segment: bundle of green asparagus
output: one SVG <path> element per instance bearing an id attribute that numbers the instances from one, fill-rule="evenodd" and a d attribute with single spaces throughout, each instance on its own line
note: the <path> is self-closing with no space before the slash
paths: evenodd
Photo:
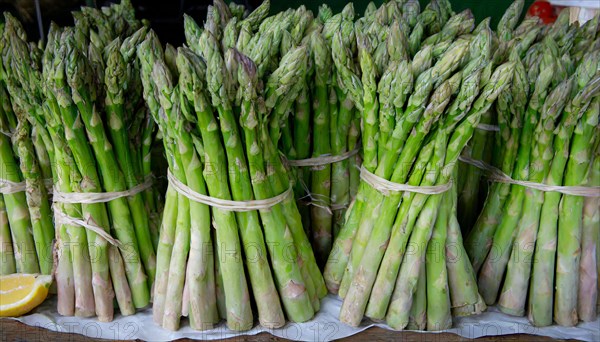
<path id="1" fill-rule="evenodd" d="M 53 153 L 52 146 L 46 145 L 47 135 L 43 126 L 30 123 L 27 119 L 31 112 L 38 110 L 34 105 L 37 94 L 30 92 L 32 86 L 27 78 L 28 70 L 16 69 L 15 50 L 14 41 L 24 37 L 24 31 L 12 16 L 7 16 L 5 26 L 0 27 L 0 48 L 2 59 L 0 63 L 0 177 L 2 181 L 0 193 L 1 256 L 0 267 L 0 274 L 4 275 L 18 272 L 51 274 L 53 269 L 52 244 L 54 231 L 46 184 L 52 182 L 52 172 L 50 166 L 50 157 Z M 32 67 L 39 68 L 41 53 L 35 44 L 24 45 L 22 52 L 31 63 Z"/>
<path id="2" fill-rule="evenodd" d="M 185 17 L 185 30 L 188 47 L 175 48 L 167 44 L 165 50 L 152 32 L 138 48 L 145 99 L 161 131 L 170 169 L 169 182 L 157 256 L 157 276 L 154 291 L 153 315 L 155 322 L 168 329 L 177 330 L 182 316 L 188 316 L 192 329 L 210 329 L 223 318 L 231 330 L 247 330 L 253 327 L 253 306 L 257 309 L 259 323 L 266 327 L 282 327 L 286 321 L 303 322 L 312 318 L 327 291 L 314 257 L 293 197 L 290 177 L 281 160 L 272 136 L 278 136 L 277 128 L 270 125 L 271 120 L 279 120 L 278 113 L 288 113 L 299 92 L 293 85 L 306 71 L 309 55 L 305 44 L 291 47 L 279 58 L 280 29 L 289 25 L 293 11 L 267 18 L 268 1 L 243 19 L 220 0 L 209 7 L 204 28 L 200 28 L 191 18 Z"/>
<path id="3" fill-rule="evenodd" d="M 145 37 L 147 29 L 136 19 L 130 1 L 101 9 L 85 8 L 74 14 L 75 27 L 60 28 L 52 23 L 44 51 L 28 41 L 17 21 L 8 15 L 3 41 L 10 44 L 3 55 L 4 69 L 8 75 L 8 89 L 20 126 L 30 125 L 41 138 L 48 152 L 54 183 L 53 201 L 57 240 L 55 274 L 58 296 L 58 310 L 61 315 L 96 316 L 102 321 L 112 321 L 115 295 L 122 314 L 128 315 L 148 305 L 156 267 L 154 244 L 159 236 L 153 237 L 149 220 L 156 208 L 151 183 L 150 152 L 154 136 L 154 124 L 143 101 L 139 67 L 135 53 L 137 44 Z M 25 159 L 24 149 L 19 147 L 20 158 Z M 45 218 L 51 219 L 49 206 Z M 36 207 L 29 201 L 30 211 Z M 51 249 L 51 235 L 47 242 Z"/>
<path id="4" fill-rule="evenodd" d="M 75 27 L 51 26 L 46 45 L 29 42 L 20 23 L 9 14 L 0 30 L 0 273 L 55 273 L 59 314 L 113 319 L 115 297 L 123 316 L 150 304 L 152 290 L 154 322 L 176 331 L 187 315 L 193 329 L 210 329 L 224 318 L 231 330 L 250 330 L 255 310 L 261 325 L 272 328 L 312 319 L 328 289 L 343 298 L 340 321 L 357 326 L 364 317 L 386 321 L 391 328 L 439 330 L 451 327 L 453 316 L 475 315 L 496 302 L 504 313 L 528 316 L 534 325 L 571 325 L 596 319 L 600 287 L 600 207 L 598 191 L 600 184 L 600 17 L 581 25 L 570 25 L 567 10 L 550 27 L 531 17 L 519 22 L 524 1 L 518 0 L 509 7 L 494 33 L 487 18 L 477 26 L 469 10 L 454 14 L 448 0 L 432 0 L 422 11 L 417 0 L 389 1 L 377 8 L 372 2 L 358 19 L 351 3 L 336 15 L 324 5 L 315 16 L 303 7 L 269 16 L 269 0 L 249 14 L 244 7 L 215 0 L 203 27 L 185 16 L 185 47 L 162 46 L 153 32 L 136 18 L 130 2 L 74 12 Z M 154 143 L 161 138 L 168 165 L 168 186 L 163 217 L 159 218 L 160 195 L 152 186 Z M 498 135 L 488 132 L 490 125 L 497 125 Z M 52 204 L 47 180 L 53 180 Z M 326 262 L 323 278 L 317 264 Z"/>
<path id="5" fill-rule="evenodd" d="M 451 315 L 467 315 L 480 312 L 486 307 L 479 295 L 471 266 L 464 256 L 460 231 L 456 217 L 456 189 L 452 189 L 455 165 L 464 147 L 471 137 L 483 114 L 487 112 L 501 92 L 511 84 L 515 60 L 495 66 L 492 62 L 492 33 L 486 20 L 473 31 L 474 21 L 469 11 L 453 14 L 447 1 L 433 1 L 420 13 L 417 2 L 409 2 L 413 10 L 386 10 L 393 15 L 389 31 L 383 40 L 376 35 L 381 33 L 381 18 L 369 24 L 368 16 L 356 23 L 358 54 L 361 76 L 356 71 L 353 58 L 343 46 L 343 38 L 339 32 L 334 38 L 332 48 L 334 63 L 343 85 L 362 114 L 363 165 L 358 193 L 348 212 L 346 222 L 335 242 L 324 273 L 328 289 L 344 298 L 339 320 L 350 325 L 359 325 L 364 315 L 376 320 L 384 320 L 394 329 L 408 328 L 435 330 L 448 328 L 452 324 Z M 384 7 L 393 9 L 396 4 L 389 1 Z"/>
<path id="6" fill-rule="evenodd" d="M 299 8 L 297 24 L 292 26 L 289 34 L 283 34 L 282 49 L 286 48 L 283 44 L 290 39 L 297 45 L 303 38 L 310 49 L 311 59 L 308 70 L 300 79 L 300 93 L 286 120 L 274 124 L 281 125 L 281 136 L 280 149 L 284 154 L 295 175 L 295 192 L 298 199 L 305 229 L 310 232 L 316 256 L 320 266 L 324 265 L 331 248 L 332 241 L 342 225 L 347 206 L 356 193 L 360 161 L 357 145 L 360 133 L 360 118 L 348 96 L 338 84 L 330 49 L 331 40 L 335 31 L 342 30 L 346 48 L 355 49 L 354 28 L 354 8 L 350 2 L 341 13 L 334 15 L 326 5 L 322 6 L 317 17 L 313 20 L 312 13 Z M 308 27 L 306 36 L 302 36 L 302 26 Z"/>
<path id="7" fill-rule="evenodd" d="M 466 241 L 467 251 L 478 277 L 480 291 L 487 305 L 496 303 L 504 313 L 521 316 L 527 312 L 530 320 L 536 326 L 550 325 L 554 321 L 563 326 L 573 326 L 580 320 L 596 320 L 597 279 L 598 275 L 597 263 L 598 225 L 594 225 L 596 211 L 590 203 L 585 211 L 583 202 L 596 203 L 594 197 L 585 201 L 584 196 L 598 197 L 598 188 L 577 188 L 594 182 L 594 157 L 597 153 L 600 79 L 598 16 L 581 27 L 569 24 L 568 11 L 564 11 L 552 26 L 540 30 L 539 26 L 533 25 L 522 30 L 534 33 L 538 41 L 524 54 L 523 67 L 517 68 L 512 90 L 501 95 L 496 108 L 501 135 L 498 154 L 494 159 L 497 169 L 492 172 L 492 184 L 482 211 Z M 519 35 L 517 27 L 512 34 Z"/>

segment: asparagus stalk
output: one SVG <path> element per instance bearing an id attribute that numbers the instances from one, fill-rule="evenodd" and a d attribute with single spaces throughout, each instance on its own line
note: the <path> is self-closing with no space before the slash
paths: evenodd
<path id="1" fill-rule="evenodd" d="M 528 317 L 535 326 L 544 326 L 551 325 L 553 320 L 554 294 L 554 276 L 557 242 L 558 210 L 562 195 L 555 192 L 545 192 L 540 218 L 540 222 L 534 257 L 537 262 L 533 265 L 531 284 L 536 284 L 530 287 L 529 294 Z M 563 183 L 565 169 L 569 156 L 569 147 L 571 143 L 571 138 L 574 128 L 584 111 L 589 105 L 591 98 L 595 92 L 593 83 L 586 86 L 590 76 L 585 70 L 595 64 L 584 62 L 578 69 L 576 75 L 580 90 L 567 104 L 554 140 L 554 147 L 555 153 L 546 183 L 550 185 L 558 185 Z M 590 58 L 588 62 L 594 59 Z"/>
<path id="2" fill-rule="evenodd" d="M 354 105 L 346 90 L 343 86 L 340 77 L 334 68 L 332 76 L 333 86 L 335 90 L 338 103 L 337 106 L 339 113 L 336 120 L 333 116 L 331 122 L 332 138 L 332 153 L 338 155 L 353 150 L 356 146 L 358 135 L 359 133 L 354 126 L 353 120 L 359 119 L 359 113 L 354 109 Z M 332 164 L 332 185 L 331 190 L 332 208 L 334 216 L 333 221 L 333 236 L 337 237 L 345 221 L 346 210 L 351 200 L 355 197 L 359 176 L 359 171 L 357 165 L 358 154 L 347 160 Z M 343 44 L 352 51 L 356 48 L 354 46 L 355 28 L 352 21 L 354 17 L 354 7 L 349 3 L 343 10 L 341 14 L 342 18 L 340 25 L 340 31 L 345 39 Z"/>
<path id="3" fill-rule="evenodd" d="M 3 195 L 0 199 L 0 239 L 1 237 L 0 254 L 2 259 L 0 263 L 0 274 L 3 275 L 11 274 L 16 272 L 15 262 L 10 229 L 5 205 Z"/>
<path id="4" fill-rule="evenodd" d="M 4 195 L 0 195 L 0 243 L 1 241 L 0 250 L 0 274 L 3 275 L 16 273 L 16 267 L 11 234 L 6 206 L 4 200 Z M 10 134 L 10 128 L 9 130 L 6 114 L 6 110 L 10 110 L 10 106 L 0 106 L 0 129 L 2 130 L 2 134 L 8 138 Z M 10 100 L 6 91 L 2 84 L 0 87 L 0 97 L 3 104 L 10 104 Z"/>
<path id="5" fill-rule="evenodd" d="M 433 232 L 428 244 L 425 258 L 427 298 L 427 330 L 441 330 L 450 328 L 452 324 L 451 307 L 445 253 L 447 230 L 452 209 L 452 201 L 451 197 L 452 192 L 448 192 L 439 196 L 444 196 L 441 201 Z"/>
<path id="6" fill-rule="evenodd" d="M 350 166 L 352 163 L 348 159 L 332 164 L 332 185 L 331 192 L 332 208 L 334 215 L 334 225 L 333 234 L 335 238 L 342 228 L 347 207 L 353 197 L 350 193 Z M 354 106 L 349 98 L 337 87 L 335 86 L 339 105 L 339 114 L 335 130 L 332 134 L 333 138 L 332 151 L 335 155 L 339 155 L 349 151 L 347 140 L 352 119 L 354 115 Z"/>
<path id="7" fill-rule="evenodd" d="M 378 85 L 378 90 L 380 103 L 379 120 L 380 129 L 378 147 L 378 160 L 380 161 L 385 152 L 386 145 L 389 137 L 390 137 L 395 125 L 395 113 L 393 100 L 395 100 L 395 96 L 390 96 L 389 92 L 391 83 L 391 80 L 386 79 L 384 73 Z M 407 59 L 406 46 L 406 39 L 397 22 L 390 28 L 386 49 L 390 51 L 391 57 L 390 65 L 401 60 Z M 400 80 L 401 83 L 406 80 Z"/>
<path id="8" fill-rule="evenodd" d="M 44 139 L 43 140 L 42 135 L 39 131 L 39 127 L 37 130 L 35 126 L 32 129 L 31 137 L 37 160 L 40 169 L 40 173 L 43 181 L 46 182 L 53 179 L 53 172 L 51 162 L 52 164 L 51 158 L 48 152 L 48 148 L 46 147 Z M 50 153 L 53 154 L 54 152 Z"/>
<path id="9" fill-rule="evenodd" d="M 30 232 L 32 228 L 25 192 L 18 192 L 10 194 L 3 194 L 5 204 L 12 236 L 13 249 L 17 272 L 24 273 L 39 273 L 40 267 L 36 253 L 34 239 Z M 0 141 L 0 179 L 16 183 L 23 181 L 19 167 L 19 162 L 14 154 L 12 149 L 11 138 L 5 134 L 1 134 Z M 9 40 L 22 42 L 15 32 L 18 28 L 11 25 L 4 29 L 4 33 L 3 42 L 11 44 Z M 4 110 L 3 124 L 10 125 L 9 116 L 15 115 Z M 1 128 L 2 132 L 9 133 L 12 131 L 6 126 Z M 7 22 L 10 23 L 11 16 L 6 16 Z M 16 50 L 10 44 L 11 52 Z M 4 77 L 5 82 L 10 81 Z M 17 20 L 12 17 L 12 21 Z M 29 54 L 27 51 L 23 53 Z M 10 88 L 10 84 L 6 86 Z"/>
<path id="10" fill-rule="evenodd" d="M 583 213 L 583 198 L 578 196 L 564 195 L 561 202 L 559 215 L 556 266 L 556 298 L 554 308 L 554 318 L 557 323 L 564 326 L 573 326 L 578 323 L 577 308 L 577 299 L 579 276 L 572 270 L 578 270 L 581 256 L 582 221 Z M 591 103 L 573 133 L 569 159 L 565 172 L 564 184 L 568 186 L 582 184 L 585 180 L 590 163 L 591 150 L 590 145 L 598 137 L 594 136 L 600 110 L 600 98 L 596 97 Z"/>
<path id="11" fill-rule="evenodd" d="M 584 204 L 583 215 L 582 252 L 579 271 L 580 275 L 578 294 L 578 317 L 583 321 L 592 321 L 596 319 L 597 313 L 598 283 L 598 242 L 599 238 L 598 223 L 600 203 L 598 203 L 598 198 L 584 198 Z M 593 161 L 589 173 L 588 183 L 592 186 L 596 186 L 600 185 L 600 161 L 599 154 L 600 150 L 596 148 Z"/>
<path id="12" fill-rule="evenodd" d="M 188 270 L 185 278 L 189 281 L 189 288 L 190 296 L 189 303 L 190 308 L 189 313 L 191 326 L 198 330 L 204 330 L 212 328 L 218 321 L 218 312 L 216 306 L 214 272 L 214 254 L 210 230 L 211 226 L 209 206 L 193 201 L 189 201 L 190 210 L 190 248 L 188 260 Z M 205 181 L 202 176 L 201 168 L 203 157 L 192 154 L 193 150 L 191 143 L 187 143 L 185 150 L 181 152 L 182 162 L 185 166 L 185 178 L 188 185 L 197 192 L 207 194 Z M 198 142 L 192 142 L 196 147 Z"/>
<path id="13" fill-rule="evenodd" d="M 162 224 L 168 224 L 174 220 L 175 224 L 165 227 L 161 239 L 164 243 L 159 264 L 162 266 L 158 274 L 161 278 L 155 288 L 154 320 L 169 329 L 177 329 L 182 311 L 183 290 L 187 258 L 188 258 L 190 234 L 189 230 L 190 224 L 189 201 L 183 194 L 176 194 L 174 199 L 177 204 L 176 210 L 166 217 Z M 173 141 L 180 136 L 174 129 L 179 108 L 172 102 L 176 98 L 170 78 L 170 73 L 163 60 L 164 56 L 162 48 L 152 33 L 137 51 L 144 68 L 143 76 L 145 97 L 150 107 L 151 112 L 160 125 L 163 135 L 165 150 L 170 152 L 168 162 L 175 176 L 181 181 L 187 182 L 186 173 L 182 160 L 181 151 L 194 157 L 194 149 L 189 144 L 189 139 L 184 140 L 187 144 L 182 148 Z M 159 110 L 164 114 L 160 116 L 158 107 L 159 103 L 163 108 Z M 154 83 L 161 86 L 154 88 Z M 172 253 L 172 251 L 179 251 L 179 253 Z M 163 272 L 162 267 L 166 268 Z"/>
<path id="14" fill-rule="evenodd" d="M 464 177 L 463 184 L 458 199 L 458 208 L 461 226 L 465 228 L 465 233 L 468 233 L 468 229 L 473 226 L 474 222 L 477 218 L 480 203 L 479 199 L 480 187 L 480 179 L 482 174 L 481 170 L 474 166 L 470 165 L 465 166 L 464 175 L 461 171 L 461 176 Z M 490 162 L 489 158 L 485 158 L 486 142 L 491 139 L 492 132 L 486 131 L 479 129 L 474 134 L 471 146 L 467 147 L 469 151 L 469 155 L 472 159 L 479 160 L 488 163 Z M 482 116 L 481 124 L 491 124 L 493 115 L 493 108 Z"/>
<path id="15" fill-rule="evenodd" d="M 367 37 L 363 37 L 363 39 L 358 46 L 358 53 L 362 77 L 363 97 L 361 102 L 361 109 L 363 112 L 363 117 L 362 121 L 363 127 L 362 131 L 363 153 L 363 166 L 370 171 L 374 171 L 377 166 L 378 136 L 377 132 L 379 103 L 376 93 L 377 87 L 376 79 L 377 73 L 375 70 L 376 66 L 374 62 L 373 57 L 368 50 L 368 46 L 372 42 L 366 41 Z"/>
<path id="16" fill-rule="evenodd" d="M 20 162 L 20 168 L 26 183 L 27 203 L 29 209 L 36 252 L 40 270 L 44 274 L 51 274 L 53 266 L 52 245 L 54 230 L 51 219 L 50 205 L 46 188 L 39 167 L 31 139 L 31 132 L 29 122 L 23 117 L 21 117 L 16 133 L 15 139 Z"/>
<path id="17" fill-rule="evenodd" d="M 295 154 L 295 158 L 300 159 L 306 159 L 310 157 L 312 137 L 310 131 L 311 105 L 310 98 L 310 89 L 306 80 L 302 80 L 304 83 L 296 100 L 295 108 L 295 112 L 293 116 L 293 142 Z M 310 184 L 310 172 L 302 168 L 294 168 L 296 184 L 294 189 L 296 198 L 303 198 L 307 196 L 307 184 Z M 306 232 L 310 232 L 310 208 L 303 202 L 299 202 L 300 208 L 299 207 L 303 222 L 303 226 Z"/>
<path id="18" fill-rule="evenodd" d="M 168 287 L 166 290 L 166 302 L 164 308 L 163 316 L 158 319 L 163 327 L 170 330 L 177 330 L 179 327 L 180 319 L 182 312 L 183 290 L 185 277 L 186 264 L 190 248 L 190 217 L 189 213 L 190 207 L 190 202 L 186 197 L 180 194 L 178 196 L 176 228 L 173 245 L 173 250 L 177 252 L 171 255 L 168 277 Z"/>
<path id="19" fill-rule="evenodd" d="M 92 285 L 92 272 L 90 262 L 88 261 L 89 255 L 87 241 L 85 232 L 79 227 L 71 225 L 65 225 L 59 229 L 66 231 L 61 235 L 63 248 L 67 249 L 64 261 L 70 259 L 72 266 L 72 271 L 68 267 L 68 262 L 63 265 L 68 272 L 61 274 L 57 277 L 59 299 L 58 310 L 70 315 L 81 316 L 92 316 L 95 312 L 95 300 Z M 77 183 L 82 179 L 74 164 L 72 157 L 67 153 L 60 151 L 57 155 L 58 176 L 59 181 L 56 187 L 61 191 L 73 191 L 78 189 Z M 68 215 L 77 215 L 76 210 L 80 208 L 76 205 L 63 204 L 61 209 Z M 99 301 L 103 299 L 98 291 L 98 297 Z M 60 142 L 56 145 L 60 147 Z M 59 141 L 60 137 L 55 139 Z M 73 279 L 69 279 L 71 275 Z M 71 291 L 70 286 L 73 287 Z"/>
<path id="20" fill-rule="evenodd" d="M 0 236 L 1 240 L 0 251 L 1 258 L 0 263 L 0 274 L 2 275 L 11 274 L 16 272 L 16 267 L 11 234 L 6 206 L 4 200 L 4 195 L 0 195 Z M 5 112 L 4 106 L 0 106 L 0 129 L 4 132 L 0 134 L 6 135 L 6 139 L 10 133 Z M 0 85 L 0 91 L 2 103 L 5 103 L 9 102 L 8 94 L 4 88 Z"/>
<path id="21" fill-rule="evenodd" d="M 155 280 L 155 285 L 153 295 L 153 318 L 156 323 L 162 324 L 162 318 L 164 314 L 164 308 L 166 300 L 166 291 L 168 284 L 168 271 L 174 243 L 174 238 L 177 222 L 178 211 L 177 207 L 179 194 L 169 185 L 165 198 L 165 204 L 160 237 L 157 249 L 157 276 Z"/>
<path id="22" fill-rule="evenodd" d="M 130 288 L 127 282 L 125 266 L 123 258 L 118 248 L 113 245 L 109 245 L 109 264 L 114 293 L 118 304 L 121 315 L 126 316 L 135 314 L 136 310 L 134 305 Z"/>
<path id="23" fill-rule="evenodd" d="M 257 94 L 256 68 L 250 60 L 239 53 L 236 57 L 239 63 L 239 71 L 238 75 L 240 86 L 246 88 L 243 94 L 241 123 L 246 141 L 246 153 L 248 158 L 251 178 L 253 183 L 254 195 L 258 200 L 275 196 L 273 187 L 267 181 L 265 163 L 260 145 L 264 146 L 265 139 L 260 139 L 260 129 L 266 129 L 258 126 L 261 113 L 260 100 Z M 295 264 L 291 264 L 286 260 L 281 247 L 275 247 L 271 252 L 271 262 L 275 271 L 275 276 L 286 313 L 290 320 L 300 322 L 310 319 L 313 315 L 312 306 L 303 281 L 300 270 Z M 294 246 L 294 240 L 282 211 L 282 205 L 278 204 L 270 210 L 261 210 L 261 217 L 265 226 L 265 236 L 267 243 L 276 246 Z"/>
<path id="24" fill-rule="evenodd" d="M 517 25 L 521 15 L 524 5 L 524 0 L 515 0 L 507 9 L 501 18 L 498 24 L 497 29 L 499 39 L 503 41 L 508 41 L 512 39 L 514 30 Z"/>
<path id="25" fill-rule="evenodd" d="M 324 270 L 324 277 L 328 290 L 333 293 L 338 293 L 339 288 L 350 254 L 352 243 L 360 217 L 358 213 L 362 208 L 364 202 L 362 193 L 358 191 L 356 199 L 347 214 L 345 225 L 336 238 Z M 352 69 L 351 58 L 348 51 L 345 47 L 341 34 L 336 34 L 332 42 L 332 53 L 338 75 L 349 96 L 355 104 L 358 114 L 362 109 L 362 83 Z"/>
<path id="26" fill-rule="evenodd" d="M 223 279 L 221 271 L 221 266 L 220 257 L 219 253 L 215 253 L 215 287 L 217 306 L 219 317 L 226 320 L 227 316 L 226 301 L 224 289 Z M 217 234 L 213 232 L 213 238 L 214 250 L 218 252 L 218 248 L 216 240 L 215 235 Z"/>
<path id="27" fill-rule="evenodd" d="M 358 191 L 360 180 L 360 166 L 362 162 L 361 155 L 357 154 L 355 156 L 349 159 L 348 167 L 349 171 L 349 195 L 352 200 L 351 200 L 348 208 L 344 214 L 344 226 L 346 223 L 346 218 L 351 206 L 355 199 Z M 352 121 L 351 119 L 348 135 L 348 150 L 353 150 L 358 148 L 360 133 L 360 116 L 359 112 L 355 107 Z M 341 232 L 344 229 L 340 229 Z M 339 231 L 336 237 L 339 235 Z"/>
<path id="28" fill-rule="evenodd" d="M 126 116 L 125 95 L 121 83 L 128 82 L 126 78 L 127 66 L 124 58 L 118 49 L 131 49 L 124 44 L 136 44 L 135 40 L 129 39 L 121 46 L 117 44 L 108 46 L 106 51 L 107 57 L 105 76 L 106 95 L 105 102 L 105 107 L 108 120 L 107 126 L 109 135 L 114 148 L 114 153 L 125 180 L 125 187 L 131 188 L 139 184 L 141 180 L 136 171 L 128 137 Z M 150 235 L 148 217 L 144 206 L 142 193 L 138 193 L 127 198 L 131 213 L 141 258 L 148 277 L 148 285 L 151 289 L 155 278 L 156 260 L 152 239 Z M 143 27 L 141 32 L 146 32 Z"/>
<path id="29" fill-rule="evenodd" d="M 312 34 L 311 45 L 315 66 L 315 85 L 313 97 L 313 109 L 314 113 L 313 120 L 313 157 L 317 157 L 331 152 L 331 147 L 329 130 L 331 109 L 329 100 L 330 96 L 328 83 L 331 66 L 330 54 L 324 39 L 319 34 Z M 331 182 L 331 164 L 313 167 L 311 177 L 311 194 L 319 200 L 320 206 L 311 206 L 311 226 L 313 237 L 313 244 L 316 251 L 316 256 L 319 264 L 324 264 L 331 249 L 333 235 L 332 228 L 332 214 L 330 210 Z M 335 91 L 330 94 L 335 95 Z"/>
<path id="30" fill-rule="evenodd" d="M 525 313 L 526 300 L 533 253 L 533 248 L 537 234 L 540 213 L 543 200 L 543 192 L 528 188 L 525 192 L 525 198 L 523 206 L 523 213 L 519 222 L 519 229 L 507 268 L 505 280 L 499 300 L 499 306 L 502 311 L 509 314 L 521 316 Z M 550 167 L 552 152 L 552 139 L 556 118 L 561 113 L 572 85 L 572 80 L 568 79 L 562 82 L 549 94 L 541 111 L 541 117 L 535 130 L 536 140 L 533 145 L 529 180 L 539 183 L 544 180 Z"/>
<path id="31" fill-rule="evenodd" d="M 428 322 L 427 313 L 427 288 L 426 283 L 427 277 L 425 265 L 421 265 L 421 268 L 419 273 L 419 277 L 417 281 L 417 288 L 413 302 L 411 308 L 410 307 L 409 321 L 407 325 L 407 329 L 414 330 L 425 330 L 427 327 L 427 320 Z"/>
<path id="32" fill-rule="evenodd" d="M 483 312 L 487 308 L 478 290 L 476 280 L 476 276 L 465 250 L 458 220 L 456 216 L 457 209 L 455 205 L 449 221 L 446 245 L 446 264 L 448 271 L 448 279 L 452 311 L 453 316 L 466 316 Z"/>
<path id="33" fill-rule="evenodd" d="M 163 319 L 166 300 L 166 293 L 168 285 L 168 280 L 169 268 L 177 225 L 178 210 L 177 205 L 179 200 L 179 196 L 171 186 L 167 190 L 159 243 L 157 249 L 157 263 L 156 276 L 153 294 L 153 318 L 156 323 L 161 324 Z M 156 60 L 162 57 L 163 52 L 160 43 L 154 33 L 150 32 L 138 48 L 137 54 L 141 65 L 141 79 L 143 86 L 143 95 L 150 112 L 154 118 L 159 118 L 160 104 L 153 79 L 151 77 Z M 183 172 L 175 165 L 173 152 L 173 158 L 169 158 L 168 161 L 178 179 L 185 179 Z M 166 151 L 171 151 L 171 145 L 168 144 L 169 138 L 166 131 L 161 127 Z"/>
<path id="34" fill-rule="evenodd" d="M 598 248 L 597 246 L 599 233 L 598 228 L 598 199 L 593 197 L 584 198 L 583 211 L 583 230 L 581 240 L 581 261 L 579 265 L 579 271 L 580 277 L 577 304 L 577 314 L 581 320 L 587 322 L 592 321 L 596 318 L 598 297 Z M 598 186 L 600 183 L 600 160 L 598 157 L 600 151 L 597 146 L 588 176 L 588 184 L 592 186 Z M 598 140 L 595 144 L 598 145 Z"/>

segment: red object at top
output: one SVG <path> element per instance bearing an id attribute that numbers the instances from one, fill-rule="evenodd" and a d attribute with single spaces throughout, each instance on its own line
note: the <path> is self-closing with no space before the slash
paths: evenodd
<path id="1" fill-rule="evenodd" d="M 529 8 L 527 14 L 530 16 L 536 16 L 542 19 L 545 24 L 553 23 L 556 19 L 555 9 L 553 7 L 549 2 L 545 1 L 535 1 Z"/>

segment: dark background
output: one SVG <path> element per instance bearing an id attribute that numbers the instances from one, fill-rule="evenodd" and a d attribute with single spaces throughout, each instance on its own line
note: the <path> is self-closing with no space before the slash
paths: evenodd
<path id="1" fill-rule="evenodd" d="M 213 0 L 132 0 L 139 18 L 145 18 L 150 20 L 153 28 L 158 34 L 163 42 L 168 42 L 177 46 L 183 42 L 183 13 L 187 13 L 201 23 L 205 17 L 207 7 Z M 40 0 L 43 28 L 46 33 L 50 22 L 54 21 L 60 25 L 72 25 L 71 11 L 76 10 L 82 5 L 95 6 L 99 7 L 116 1 L 84 0 Z M 481 20 L 487 17 L 492 17 L 492 28 L 495 28 L 498 20 L 513 0 L 450 0 L 455 11 L 459 12 L 467 8 L 471 9 L 477 21 Z M 39 39 L 39 31 L 34 0 L 0 0 L 0 10 L 13 12 L 24 23 L 30 39 Z M 272 0 L 271 12 L 275 13 L 290 8 L 296 8 L 303 4 L 309 9 L 316 13 L 321 3 L 327 3 L 335 13 L 340 11 L 349 1 L 331 0 Z M 357 15 L 362 15 L 369 1 L 365 0 L 354 0 L 354 5 Z M 260 4 L 261 0 L 235 0 L 235 2 L 244 4 L 251 8 Z M 533 0 L 525 0 L 525 12 Z M 420 0 L 423 9 L 430 0 Z M 382 4 L 383 0 L 373 0 L 376 5 Z"/>

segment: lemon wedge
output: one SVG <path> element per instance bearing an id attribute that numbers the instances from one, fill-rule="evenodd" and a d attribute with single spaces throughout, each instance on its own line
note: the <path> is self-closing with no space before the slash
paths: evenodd
<path id="1" fill-rule="evenodd" d="M 48 291 L 52 281 L 52 276 L 48 275 L 20 274 L 12 274 L 10 275 L 0 276 L 0 317 L 14 317 L 23 315 L 30 311 L 42 303 L 48 295 Z"/>

